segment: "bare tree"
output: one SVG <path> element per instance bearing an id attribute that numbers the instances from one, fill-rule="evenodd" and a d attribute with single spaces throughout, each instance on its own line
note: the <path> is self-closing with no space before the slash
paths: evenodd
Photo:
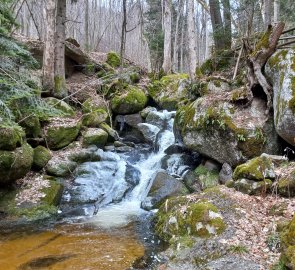
<path id="1" fill-rule="evenodd" d="M 121 33 L 121 45 L 120 49 L 121 63 L 121 67 L 123 67 L 123 60 L 125 53 L 126 35 L 127 28 L 126 30 L 127 24 L 127 13 L 126 0 L 123 0 L 122 4 L 123 10 L 123 19 Z"/>
<path id="2" fill-rule="evenodd" d="M 172 68 L 171 53 L 171 47 L 172 27 L 172 0 L 164 0 L 164 9 L 165 7 L 164 16 L 164 57 L 163 64 L 162 68 L 165 73 L 171 73 Z"/>
<path id="3" fill-rule="evenodd" d="M 195 77 L 196 68 L 197 64 L 196 45 L 195 38 L 195 29 L 194 10 L 194 0 L 188 0 L 188 7 L 187 5 L 188 13 L 187 29 L 188 37 L 188 54 L 189 70 L 189 74 L 192 79 Z"/>
<path id="4" fill-rule="evenodd" d="M 177 71 L 178 69 L 178 61 L 179 43 L 179 35 L 180 19 L 183 13 L 184 4 L 184 0 L 178 0 L 177 16 L 176 23 L 175 33 L 174 38 L 173 55 L 173 71 Z"/>

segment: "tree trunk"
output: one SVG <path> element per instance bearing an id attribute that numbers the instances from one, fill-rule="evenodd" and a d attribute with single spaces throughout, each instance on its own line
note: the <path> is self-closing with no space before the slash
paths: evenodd
<path id="1" fill-rule="evenodd" d="M 165 3 L 164 20 L 164 58 L 162 67 L 165 74 L 166 73 L 171 73 L 172 68 L 171 53 L 171 47 L 172 27 L 172 0 L 165 0 L 164 3 Z"/>
<path id="2" fill-rule="evenodd" d="M 196 70 L 197 62 L 196 48 L 195 31 L 194 9 L 194 0 L 188 0 L 188 7 L 187 5 L 188 13 L 188 20 L 187 24 L 188 30 L 187 28 L 188 36 L 188 54 L 189 74 L 191 79 L 194 79 Z"/>
<path id="3" fill-rule="evenodd" d="M 271 26 L 271 0 L 264 0 L 264 28 L 267 29 L 270 24 Z"/>
<path id="4" fill-rule="evenodd" d="M 123 66 L 125 52 L 126 38 L 126 33 L 127 19 L 127 15 L 126 0 L 123 0 L 123 18 L 121 34 L 121 44 L 120 49 L 121 65 L 121 69 Z"/>
<path id="5" fill-rule="evenodd" d="M 224 30 L 223 25 L 220 8 L 219 1 L 220 0 L 209 0 L 210 11 L 212 27 L 213 29 L 213 35 L 215 47 L 216 50 L 219 51 L 223 50 L 225 46 L 224 41 Z"/>
<path id="6" fill-rule="evenodd" d="M 48 93 L 53 91 L 54 87 L 54 64 L 55 44 L 55 14 L 56 4 L 55 0 L 47 0 L 46 5 L 46 26 L 47 24 L 46 30 L 45 47 L 43 57 L 43 69 L 42 71 L 43 75 L 42 77 L 44 91 Z"/>
<path id="7" fill-rule="evenodd" d="M 84 32 L 85 38 L 85 48 L 87 52 L 88 52 L 90 48 L 89 35 L 89 0 L 86 0 L 85 3 L 86 3 L 85 8 L 85 27 L 84 31 L 86 32 Z"/>
<path id="8" fill-rule="evenodd" d="M 182 16 L 184 4 L 184 0 L 179 0 L 178 7 L 177 17 L 176 24 L 174 39 L 173 54 L 173 71 L 176 72 L 178 71 L 178 61 L 179 43 L 179 35 L 180 17 Z"/>
<path id="9" fill-rule="evenodd" d="M 65 43 L 66 35 L 65 31 L 66 13 L 66 0 L 57 0 L 56 24 L 55 47 L 55 78 L 54 76 L 55 87 L 53 95 L 58 98 L 63 98 L 67 96 L 67 92 L 65 78 Z"/>
<path id="10" fill-rule="evenodd" d="M 274 23 L 275 23 L 279 22 L 280 18 L 280 1 L 278 0 L 274 0 Z"/>
<path id="11" fill-rule="evenodd" d="M 231 23 L 231 15 L 230 0 L 223 0 L 223 8 L 224 26 L 224 41 L 225 49 L 231 49 L 232 34 Z"/>

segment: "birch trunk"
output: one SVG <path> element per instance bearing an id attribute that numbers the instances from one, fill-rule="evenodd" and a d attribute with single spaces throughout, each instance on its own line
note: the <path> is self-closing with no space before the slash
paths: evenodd
<path id="1" fill-rule="evenodd" d="M 264 0 L 264 28 L 267 29 L 270 24 L 271 26 L 271 0 Z"/>
<path id="2" fill-rule="evenodd" d="M 274 0 L 274 23 L 275 23 L 279 22 L 280 18 L 280 1 L 278 0 Z"/>
<path id="3" fill-rule="evenodd" d="M 171 73 L 172 68 L 171 53 L 171 46 L 172 26 L 172 0 L 165 0 L 164 3 L 165 3 L 164 20 L 164 57 L 163 64 L 162 68 L 165 73 Z"/>
<path id="4" fill-rule="evenodd" d="M 66 0 L 57 0 L 56 24 L 55 47 L 55 75 L 54 79 L 55 85 L 55 89 L 53 95 L 58 98 L 63 98 L 67 96 L 67 92 L 65 80 L 65 41 L 66 35 L 65 31 L 66 13 Z"/>
<path id="5" fill-rule="evenodd" d="M 187 28 L 188 36 L 188 56 L 189 74 L 191 79 L 194 79 L 195 75 L 196 68 L 197 62 L 196 47 L 195 49 L 196 44 L 195 39 L 195 29 L 194 10 L 194 0 L 188 0 L 188 7 L 187 5 L 188 11 L 188 19 L 187 24 L 188 30 Z"/>
<path id="6" fill-rule="evenodd" d="M 89 51 L 90 47 L 89 38 L 89 0 L 86 0 L 85 13 L 85 27 L 84 31 L 86 32 L 84 32 L 85 38 L 85 47 L 86 51 Z"/>
<path id="7" fill-rule="evenodd" d="M 43 85 L 44 91 L 48 93 L 53 91 L 54 87 L 54 57 L 53 57 L 55 53 L 55 16 L 56 4 L 55 0 L 47 0 L 46 5 L 46 26 L 47 24 L 46 30 L 45 45 L 43 57 L 42 81 Z"/>

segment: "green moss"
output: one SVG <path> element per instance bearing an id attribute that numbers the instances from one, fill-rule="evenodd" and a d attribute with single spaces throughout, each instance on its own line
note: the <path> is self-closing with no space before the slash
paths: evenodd
<path id="1" fill-rule="evenodd" d="M 135 72 L 132 72 L 130 75 L 130 79 L 132 83 L 138 83 L 140 81 L 140 77 L 139 73 Z"/>
<path id="2" fill-rule="evenodd" d="M 83 117 L 82 122 L 83 126 L 92 127 L 99 127 L 100 124 L 104 122 L 107 122 L 109 117 L 108 113 L 103 109 L 99 109 L 93 112 L 84 114 Z"/>
<path id="3" fill-rule="evenodd" d="M 106 63 L 110 65 L 112 67 L 119 67 L 121 63 L 121 59 L 119 55 L 116 52 L 112 51 L 107 54 L 107 59 Z"/>
<path id="4" fill-rule="evenodd" d="M 295 269 L 295 217 L 293 217 L 293 218 L 289 224 L 283 231 L 280 236 L 281 240 L 282 254 L 281 258 L 285 265 L 291 269 Z"/>
<path id="5" fill-rule="evenodd" d="M 288 53 L 288 50 L 281 50 L 278 52 L 268 60 L 268 64 L 269 64 L 271 68 L 276 68 L 280 65 L 281 61 L 285 60 Z"/>
<path id="6" fill-rule="evenodd" d="M 64 116 L 74 116 L 75 114 L 75 113 L 72 107 L 65 102 L 61 100 L 57 99 L 53 97 L 49 97 L 44 99 L 44 101 L 49 105 L 61 111 L 61 113 L 62 111 Z"/>
<path id="7" fill-rule="evenodd" d="M 295 114 L 295 77 L 292 77 L 291 80 L 291 85 L 292 97 L 289 101 L 289 107 L 294 114 Z"/>
<path id="8" fill-rule="evenodd" d="M 198 181 L 201 185 L 202 189 L 205 189 L 213 187 L 218 185 L 219 184 L 219 180 L 218 179 L 219 173 L 217 170 L 209 171 L 205 166 L 201 165 L 200 165 L 195 169 L 195 173 L 198 179 Z"/>
<path id="9" fill-rule="evenodd" d="M 23 130 L 19 125 L 12 123 L 8 122 L 6 123 L 2 122 L 0 125 L 0 149 L 3 150 L 13 150 L 17 147 L 21 146 L 22 145 L 25 134 Z"/>
<path id="10" fill-rule="evenodd" d="M 83 146 L 86 146 L 95 145 L 99 147 L 103 147 L 106 143 L 108 138 L 108 133 L 105 131 L 101 129 L 88 129 L 83 136 Z"/>
<path id="11" fill-rule="evenodd" d="M 259 41 L 256 46 L 255 50 L 254 54 L 255 53 L 260 50 L 264 48 L 266 49 L 269 48 L 269 40 L 272 33 L 272 28 L 269 28 L 263 35 Z"/>
<path id="12" fill-rule="evenodd" d="M 63 76 L 56 75 L 54 78 L 55 85 L 54 96 L 58 98 L 63 98 L 67 96 L 67 91 L 65 79 Z"/>
<path id="13" fill-rule="evenodd" d="M 272 176 L 273 168 L 272 160 L 262 156 L 263 157 L 258 157 L 250 160 L 246 163 L 243 164 L 236 167 L 233 174 L 233 179 L 236 179 L 235 180 L 244 178 L 252 180 L 264 180 L 265 178 L 269 178 L 269 174 L 271 174 Z"/>
<path id="14" fill-rule="evenodd" d="M 34 150 L 33 162 L 33 166 L 37 169 L 39 170 L 45 167 L 48 162 L 51 158 L 52 156 L 50 151 L 46 148 L 42 146 L 37 146 Z"/>
<path id="15" fill-rule="evenodd" d="M 36 138 L 41 137 L 41 125 L 39 119 L 36 115 L 30 114 L 32 115 L 28 115 L 24 116 L 24 118 L 19 121 L 19 123 L 23 128 L 25 131 L 27 137 L 30 138 Z"/>

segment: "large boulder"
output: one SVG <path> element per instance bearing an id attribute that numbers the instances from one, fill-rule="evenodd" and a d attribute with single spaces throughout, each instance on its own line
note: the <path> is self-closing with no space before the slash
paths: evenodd
<path id="1" fill-rule="evenodd" d="M 281 50 L 272 56 L 269 61 L 268 64 L 267 72 L 270 78 L 272 78 L 273 88 L 273 97 L 274 119 L 275 126 L 276 130 L 280 137 L 281 137 L 291 145 L 295 145 L 295 78 L 295 50 Z"/>
<path id="2" fill-rule="evenodd" d="M 22 146 L 17 148 L 13 151 L 6 151 L 0 150 L 0 185 L 4 185 L 9 184 L 18 179 L 24 176 L 30 171 L 33 161 L 33 150 L 29 144 L 25 143 Z"/>
<path id="3" fill-rule="evenodd" d="M 45 167 L 49 160 L 51 159 L 52 155 L 50 151 L 46 148 L 42 146 L 37 146 L 34 150 L 33 163 L 33 167 L 37 169 L 38 170 L 40 170 Z"/>
<path id="4" fill-rule="evenodd" d="M 136 113 L 142 110 L 145 106 L 147 102 L 147 98 L 145 94 L 142 89 L 138 88 L 139 87 L 129 85 L 124 91 L 123 93 L 119 93 L 114 96 L 111 101 L 111 107 L 113 111 L 117 114 L 129 114 Z"/>
<path id="5" fill-rule="evenodd" d="M 25 134 L 21 127 L 17 125 L 1 124 L 0 125 L 0 150 L 13 150 L 17 147 L 21 146 L 23 142 L 23 137 L 24 139 Z"/>
<path id="6" fill-rule="evenodd" d="M 76 139 L 80 131 L 81 126 L 81 122 L 80 121 L 76 119 L 66 118 L 52 118 L 49 122 L 47 126 L 45 128 L 44 136 L 49 148 L 55 150 L 60 149 L 68 145 Z"/>
<path id="7" fill-rule="evenodd" d="M 161 206 L 156 216 L 156 223 L 155 228 L 158 235 L 165 240 L 169 240 L 173 237 L 194 236 L 204 238 L 213 237 L 223 232 L 226 227 L 222 216 L 219 212 L 216 206 L 209 202 L 204 200 L 196 203 L 191 201 L 185 197 L 176 197 L 168 200 Z"/>
<path id="8" fill-rule="evenodd" d="M 181 139 L 187 148 L 200 153 L 217 161 L 222 164 L 227 163 L 233 167 L 245 161 L 250 158 L 257 156 L 264 152 L 272 154 L 276 154 L 280 149 L 278 138 L 273 125 L 273 119 L 265 114 L 266 106 L 263 100 L 255 98 L 250 106 L 246 107 L 240 107 L 233 104 L 232 102 L 226 101 L 219 95 L 208 95 L 198 99 L 189 105 L 183 107 L 177 111 L 174 127 L 178 142 Z"/>
<path id="9" fill-rule="evenodd" d="M 148 90 L 149 94 L 156 103 L 162 108 L 170 111 L 175 110 L 179 107 L 180 104 L 185 104 L 189 98 L 189 92 L 190 85 L 189 78 L 187 74 L 173 74 L 162 77 L 160 80 L 154 81 L 148 86 Z"/>
<path id="10" fill-rule="evenodd" d="M 151 208 L 153 208 L 158 207 L 161 202 L 167 198 L 174 196 L 180 195 L 184 195 L 188 193 L 188 191 L 185 186 L 181 181 L 176 179 L 165 172 L 158 172 L 155 177 L 153 181 L 153 183 L 150 190 L 148 194 L 148 200 L 150 200 Z"/>
<path id="11" fill-rule="evenodd" d="M 104 145 L 106 144 L 108 137 L 108 133 L 102 129 L 98 128 L 99 129 L 93 128 L 89 128 L 83 135 L 83 145 L 87 147 L 87 146 L 94 145 L 100 147 L 106 146 Z"/>

